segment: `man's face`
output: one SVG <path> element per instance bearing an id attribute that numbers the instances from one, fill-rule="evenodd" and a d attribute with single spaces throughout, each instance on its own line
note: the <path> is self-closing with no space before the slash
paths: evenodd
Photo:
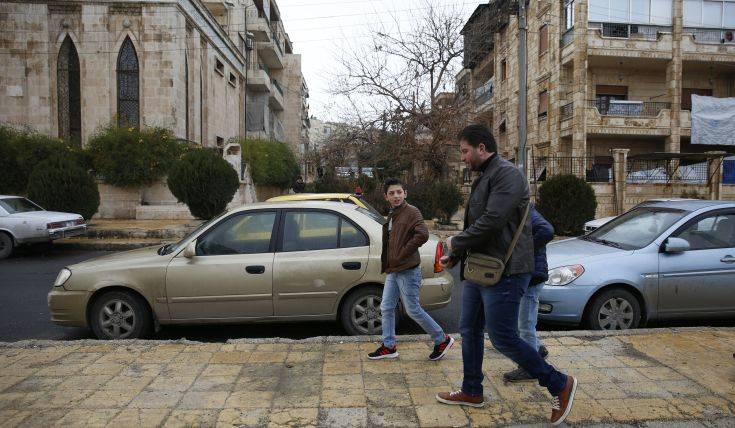
<path id="1" fill-rule="evenodd" d="M 403 189 L 403 186 L 399 185 L 391 185 L 387 190 L 385 197 L 386 201 L 388 201 L 393 208 L 397 207 L 401 205 L 404 201 L 408 193 Z"/>
<path id="2" fill-rule="evenodd" d="M 465 140 L 460 140 L 461 161 L 463 162 L 473 171 L 479 171 L 483 163 L 488 157 L 490 154 L 485 149 L 485 145 L 480 143 L 478 147 L 474 147 Z"/>

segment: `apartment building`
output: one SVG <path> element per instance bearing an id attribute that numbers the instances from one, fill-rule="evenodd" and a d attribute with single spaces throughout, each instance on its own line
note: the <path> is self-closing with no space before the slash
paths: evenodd
<path id="1" fill-rule="evenodd" d="M 691 144 L 691 94 L 721 97 L 735 97 L 735 0 L 530 0 L 527 10 L 527 145 L 529 158 L 551 156 L 592 157 L 610 156 L 610 149 L 628 149 L 630 155 L 658 152 L 683 153 L 701 153 L 713 150 L 728 150 L 728 146 Z M 518 145 L 518 53 L 519 22 L 517 18 L 518 1 L 493 0 L 478 6 L 462 30 L 465 43 L 463 69 L 456 77 L 457 96 L 468 108 L 471 121 L 489 124 L 498 142 L 502 154 L 514 159 Z"/>

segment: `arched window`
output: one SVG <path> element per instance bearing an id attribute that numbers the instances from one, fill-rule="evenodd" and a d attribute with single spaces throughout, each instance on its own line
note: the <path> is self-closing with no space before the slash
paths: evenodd
<path id="1" fill-rule="evenodd" d="M 57 87 L 58 109 L 58 132 L 60 138 L 72 141 L 80 141 L 81 137 L 80 73 L 79 56 L 70 36 L 66 35 L 59 52 L 57 64 Z"/>
<path id="2" fill-rule="evenodd" d="M 127 37 L 121 47 L 117 63 L 117 90 L 118 126 L 128 126 L 139 127 L 139 112 L 140 107 L 139 92 L 139 65 L 137 55 L 133 44 L 129 37 Z"/>

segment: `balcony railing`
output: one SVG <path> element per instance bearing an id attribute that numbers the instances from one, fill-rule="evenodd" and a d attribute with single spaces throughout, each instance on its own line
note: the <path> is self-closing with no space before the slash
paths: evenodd
<path id="1" fill-rule="evenodd" d="M 692 28 L 685 28 L 683 33 L 691 33 L 696 43 L 713 44 L 735 44 L 735 30 L 706 29 Z"/>
<path id="2" fill-rule="evenodd" d="M 574 34 L 574 30 L 575 29 L 571 28 L 564 33 L 561 38 L 561 47 L 565 47 L 573 42 Z"/>
<path id="3" fill-rule="evenodd" d="M 486 83 L 479 87 L 475 89 L 475 101 L 477 105 L 482 105 L 491 100 L 493 95 L 493 91 L 494 81 L 493 79 L 489 79 Z"/>
<path id="4" fill-rule="evenodd" d="M 600 114 L 604 116 L 618 116 L 641 117 L 656 117 L 662 110 L 671 108 L 671 103 L 667 102 L 653 102 L 631 101 L 588 100 L 588 107 L 597 109 Z"/>
<path id="5" fill-rule="evenodd" d="M 276 79 L 272 79 L 272 83 L 273 85 L 281 95 L 282 97 L 283 95 L 283 90 L 280 85 L 278 81 Z"/>
<path id="6" fill-rule="evenodd" d="M 561 119 L 562 121 L 571 119 L 573 116 L 573 102 L 570 102 L 560 107 L 560 113 Z"/>
<path id="7" fill-rule="evenodd" d="M 580 177 L 584 177 L 587 182 L 604 183 L 611 182 L 613 178 L 613 160 L 612 156 L 580 157 L 553 156 L 549 157 L 535 157 L 530 160 L 531 182 L 540 182 L 545 181 L 548 176 L 554 175 L 571 174 Z"/>
<path id="8" fill-rule="evenodd" d="M 673 182 L 706 183 L 709 181 L 707 162 L 706 156 L 683 156 L 679 157 L 651 155 L 639 157 L 632 157 L 627 159 L 626 181 L 629 183 L 669 183 Z"/>
<path id="9" fill-rule="evenodd" d="M 598 29 L 604 37 L 623 38 L 632 38 L 650 40 L 657 40 L 661 32 L 670 32 L 672 28 L 668 27 L 634 24 L 616 23 L 590 23 L 588 27 Z"/>

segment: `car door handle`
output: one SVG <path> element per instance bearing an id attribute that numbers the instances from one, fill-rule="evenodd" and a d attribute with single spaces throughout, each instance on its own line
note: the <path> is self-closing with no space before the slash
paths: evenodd
<path id="1" fill-rule="evenodd" d="M 247 273 L 252 274 L 263 274 L 265 271 L 265 266 L 259 265 L 255 265 L 253 266 L 247 266 L 245 269 Z"/>
<path id="2" fill-rule="evenodd" d="M 344 262 L 343 264 L 342 262 L 342 267 L 347 270 L 359 270 L 361 267 L 361 263 L 359 262 Z"/>
<path id="3" fill-rule="evenodd" d="M 735 257 L 731 256 L 732 255 L 728 255 L 720 259 L 721 262 L 726 263 L 735 263 Z"/>

